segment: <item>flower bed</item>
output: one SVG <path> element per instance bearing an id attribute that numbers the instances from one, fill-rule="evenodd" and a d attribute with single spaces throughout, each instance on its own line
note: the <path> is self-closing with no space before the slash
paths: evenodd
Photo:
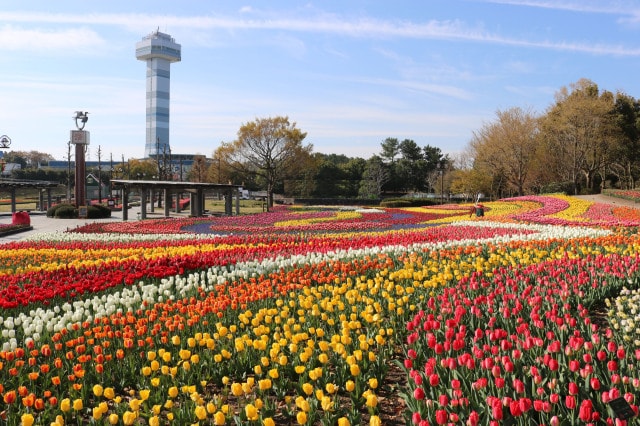
<path id="1" fill-rule="evenodd" d="M 108 422 L 126 424 L 391 424 L 394 417 L 380 409 L 393 387 L 407 409 L 395 414 L 398 424 L 566 424 L 615 422 L 609 402 L 620 396 L 637 412 L 636 394 L 640 386 L 636 364 L 639 358 L 629 292 L 639 289 L 638 239 L 634 232 L 620 232 L 619 225 L 636 223 L 632 212 L 576 202 L 570 197 L 527 197 L 486 204 L 487 217 L 469 219 L 468 208 L 448 206 L 419 209 L 297 211 L 285 209 L 248 217 L 155 221 L 87 226 L 75 232 L 53 234 L 2 245 L 0 252 L 0 334 L 0 416 L 9 424 L 67 424 Z M 628 309 L 626 322 L 594 320 L 593 310 L 603 303 Z M 387 382 L 397 357 L 406 376 L 405 385 Z M 207 228 L 207 234 L 188 233 L 195 227 Z M 622 317 L 620 308 L 610 314 Z M 230 231 L 244 227 L 251 232 Z"/>

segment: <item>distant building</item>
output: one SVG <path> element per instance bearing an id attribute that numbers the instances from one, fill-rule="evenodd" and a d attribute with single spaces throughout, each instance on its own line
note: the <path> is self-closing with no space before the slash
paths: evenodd
<path id="1" fill-rule="evenodd" d="M 146 77 L 146 127 L 145 158 L 155 157 L 170 152 L 169 134 L 170 86 L 170 63 L 181 61 L 181 47 L 170 35 L 155 31 L 144 38 L 136 44 L 136 59 L 146 61 L 147 66 Z"/>

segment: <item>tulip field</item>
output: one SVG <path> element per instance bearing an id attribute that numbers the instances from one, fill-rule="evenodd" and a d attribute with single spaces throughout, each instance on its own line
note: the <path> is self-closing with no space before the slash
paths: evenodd
<path id="1" fill-rule="evenodd" d="M 637 420 L 640 388 L 640 209 L 603 204 L 561 195 L 519 197 L 484 203 L 485 217 L 469 215 L 469 205 L 443 205 L 405 209 L 278 206 L 272 212 L 241 216 L 94 223 L 66 232 L 39 235 L 0 246 L 0 425 L 404 425 L 625 425 Z"/>

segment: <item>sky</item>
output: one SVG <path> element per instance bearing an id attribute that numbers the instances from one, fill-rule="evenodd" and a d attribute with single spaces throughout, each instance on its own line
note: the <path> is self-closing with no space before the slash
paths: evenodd
<path id="1" fill-rule="evenodd" d="M 75 110 L 90 112 L 86 128 L 92 136 L 86 160 L 102 160 L 143 157 L 145 142 L 145 63 L 135 58 L 135 44 L 156 30 L 169 34 L 182 46 L 182 61 L 171 64 L 170 144 L 173 153 L 211 155 L 221 142 L 233 142 L 241 125 L 261 118 L 285 116 L 307 135 L 304 143 L 313 145 L 313 152 L 368 158 L 381 152 L 381 142 L 388 137 L 413 140 L 420 146 L 434 146 L 453 156 L 465 150 L 475 131 L 496 120 L 496 112 L 516 107 L 541 114 L 554 103 L 554 94 L 586 77 L 602 89 L 640 97 L 640 0 L 342 0 L 152 1 L 0 0 L 0 134 L 11 138 L 10 150 L 46 152 L 59 160 L 67 160 L 69 134 L 75 127 Z"/>

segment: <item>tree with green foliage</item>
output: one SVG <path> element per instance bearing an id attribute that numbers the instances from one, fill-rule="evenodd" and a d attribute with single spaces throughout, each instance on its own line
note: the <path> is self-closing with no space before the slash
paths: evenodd
<path id="1" fill-rule="evenodd" d="M 290 123 L 288 117 L 276 116 L 278 117 L 262 118 L 243 124 L 238 131 L 237 138 L 228 148 L 227 155 L 227 161 L 234 168 L 257 176 L 265 184 L 267 195 L 267 207 L 272 208 L 275 188 L 283 183 L 286 178 L 291 178 L 302 172 L 301 164 L 307 164 L 311 157 L 312 145 L 303 145 L 302 143 L 307 134 L 296 127 L 296 123 Z"/>

